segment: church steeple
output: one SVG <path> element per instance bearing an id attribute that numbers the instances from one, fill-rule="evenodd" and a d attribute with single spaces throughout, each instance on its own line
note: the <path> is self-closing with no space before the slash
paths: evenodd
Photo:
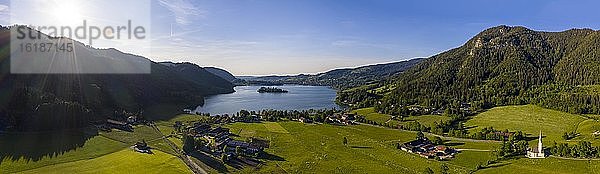
<path id="1" fill-rule="evenodd" d="M 539 140 L 538 145 L 538 153 L 542 154 L 541 153 L 543 152 L 542 137 L 542 131 L 540 130 Z"/>

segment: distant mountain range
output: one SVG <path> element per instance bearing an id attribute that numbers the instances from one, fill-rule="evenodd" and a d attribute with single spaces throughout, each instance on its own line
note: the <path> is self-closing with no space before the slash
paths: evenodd
<path id="1" fill-rule="evenodd" d="M 243 79 L 249 83 L 255 83 L 259 84 L 263 83 L 278 84 L 291 84 L 308 85 L 331 86 L 337 89 L 345 89 L 372 83 L 379 82 L 386 79 L 391 76 L 398 74 L 410 68 L 419 63 L 425 59 L 419 58 L 409 60 L 391 63 L 371 65 L 354 68 L 337 69 L 314 75 L 303 75 L 305 74 L 290 76 L 240 76 L 239 79 Z"/>
<path id="2" fill-rule="evenodd" d="M 93 68 L 94 65 L 105 65 L 129 63 L 134 64 L 141 61 L 149 61 L 151 69 L 151 74 L 10 74 L 9 50 L 3 49 L 0 56 L 0 129 L 23 131 L 30 131 L 72 128 L 87 126 L 92 121 L 104 120 L 110 117 L 123 119 L 123 115 L 143 113 L 144 118 L 161 119 L 171 117 L 186 107 L 193 107 L 203 104 L 203 98 L 208 95 L 234 92 L 232 83 L 196 65 L 189 63 L 160 63 L 152 62 L 143 57 L 124 53 L 114 49 L 97 49 L 89 47 L 75 41 L 74 48 L 77 52 L 77 59 L 82 67 Z M 10 30 L 6 27 L 0 27 L 0 44 L 4 48 L 8 48 L 10 44 Z M 57 59 L 67 59 L 64 57 L 57 57 Z"/>

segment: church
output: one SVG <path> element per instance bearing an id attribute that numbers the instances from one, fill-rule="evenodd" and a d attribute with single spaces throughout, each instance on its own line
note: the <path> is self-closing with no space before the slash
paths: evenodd
<path id="1" fill-rule="evenodd" d="M 542 132 L 540 131 L 539 139 L 538 142 L 538 146 L 527 151 L 527 153 L 526 157 L 531 158 L 544 158 L 546 157 L 543 149 L 542 138 Z"/>

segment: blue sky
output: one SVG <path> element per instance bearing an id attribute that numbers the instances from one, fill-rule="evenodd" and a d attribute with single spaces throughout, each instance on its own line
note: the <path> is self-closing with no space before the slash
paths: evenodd
<path id="1" fill-rule="evenodd" d="M 427 57 L 461 45 L 479 32 L 487 28 L 499 25 L 518 25 L 537 30 L 552 31 L 560 31 L 575 28 L 600 29 L 600 15 L 595 8 L 600 7 L 600 1 L 554 1 L 514 0 L 490 1 L 486 0 L 468 1 L 408 1 L 386 0 L 364 1 L 354 0 L 161 0 L 152 0 L 152 52 L 139 53 L 155 61 L 193 62 L 202 66 L 214 66 L 224 68 L 237 75 L 257 75 L 314 73 L 340 67 L 351 67 L 369 64 L 404 60 L 416 57 Z M 0 23 L 5 25 L 10 23 L 8 15 L 9 4 L 8 0 L 0 0 Z M 101 9 L 109 13 L 110 9 Z"/>

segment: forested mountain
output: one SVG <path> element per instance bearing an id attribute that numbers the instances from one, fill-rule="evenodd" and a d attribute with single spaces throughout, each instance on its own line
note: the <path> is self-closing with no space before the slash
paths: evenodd
<path id="1" fill-rule="evenodd" d="M 178 112 L 185 107 L 201 105 L 205 95 L 233 92 L 233 84 L 215 75 L 196 65 L 187 63 L 168 65 L 151 62 L 151 74 L 145 74 L 17 74 L 11 74 L 9 60 L 10 32 L 8 28 L 2 27 L 0 31 L 0 44 L 3 48 L 0 53 L 0 128 L 21 131 L 29 131 L 74 128 L 89 125 L 90 121 L 103 120 L 109 117 L 118 117 L 123 113 L 135 113 L 147 118 L 154 119 L 169 117 Z M 114 49 L 97 49 L 75 42 L 75 49 L 80 60 L 91 59 L 96 63 L 104 64 L 110 64 L 114 61 L 130 61 L 147 60 L 146 58 L 124 53 Z M 103 55 L 103 57 L 92 57 L 95 55 Z"/>
<path id="2" fill-rule="evenodd" d="M 495 106 L 532 103 L 555 109 L 576 113 L 600 113 L 600 94 L 596 85 L 600 83 L 600 32 L 588 29 L 574 29 L 561 32 L 545 32 L 535 31 L 522 27 L 499 26 L 485 30 L 474 37 L 462 46 L 429 58 L 423 62 L 379 85 L 393 87 L 392 92 L 384 94 L 380 105 L 374 97 L 367 97 L 363 102 L 373 105 L 381 112 L 396 114 L 405 114 L 407 106 L 418 105 L 430 108 L 445 108 L 458 109 L 462 103 L 471 103 L 475 109 L 488 108 Z M 344 98 L 360 98 L 352 94 L 344 94 L 340 100 L 345 101 L 352 101 Z M 353 93 L 362 96 L 375 92 L 367 90 Z"/>
<path id="3" fill-rule="evenodd" d="M 246 83 L 245 80 L 239 79 L 237 78 L 232 74 L 226 70 L 220 68 L 210 67 L 204 67 L 204 69 L 211 73 L 220 77 L 236 85 L 242 85 Z"/>
<path id="4" fill-rule="evenodd" d="M 337 69 L 314 75 L 302 75 L 304 74 L 293 76 L 276 76 L 254 77 L 245 77 L 245 81 L 262 81 L 287 84 L 315 85 L 326 86 L 331 86 L 338 89 L 345 89 L 363 85 L 378 82 L 398 73 L 405 71 L 423 60 L 420 58 L 410 60 L 384 64 L 371 65 L 355 68 Z"/>

